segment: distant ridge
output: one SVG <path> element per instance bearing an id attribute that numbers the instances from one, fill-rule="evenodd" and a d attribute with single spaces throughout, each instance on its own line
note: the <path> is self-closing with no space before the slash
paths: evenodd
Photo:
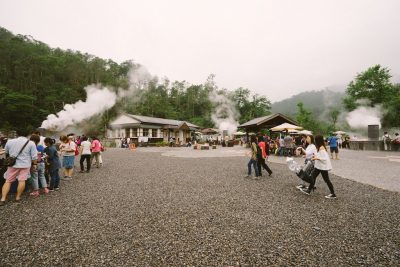
<path id="1" fill-rule="evenodd" d="M 342 100 L 345 95 L 345 92 L 336 88 L 327 89 L 316 91 L 309 91 L 300 93 L 291 97 L 271 104 L 271 112 L 276 113 L 281 113 L 291 117 L 295 118 L 297 111 L 297 103 L 302 102 L 304 103 L 305 108 L 312 112 L 314 115 L 320 119 L 327 119 L 327 115 L 329 110 L 334 107 L 340 110 L 342 109 Z"/>

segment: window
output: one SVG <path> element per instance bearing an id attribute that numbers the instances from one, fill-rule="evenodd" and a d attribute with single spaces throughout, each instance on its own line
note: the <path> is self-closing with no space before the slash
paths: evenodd
<path id="1" fill-rule="evenodd" d="M 130 130 L 131 129 L 127 128 L 125 130 L 125 137 L 130 137 Z"/>
<path id="2" fill-rule="evenodd" d="M 152 135 L 153 139 L 155 137 L 157 137 L 157 129 L 152 129 Z"/>
<path id="3" fill-rule="evenodd" d="M 149 132 L 149 130 L 147 129 L 143 129 L 143 137 L 144 137 L 148 136 Z"/>
<path id="4" fill-rule="evenodd" d="M 137 128 L 133 128 L 132 131 L 132 137 L 137 137 Z"/>

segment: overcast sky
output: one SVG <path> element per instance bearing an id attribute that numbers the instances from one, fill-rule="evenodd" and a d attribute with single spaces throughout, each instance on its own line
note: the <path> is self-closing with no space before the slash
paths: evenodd
<path id="1" fill-rule="evenodd" d="M 359 72 L 375 64 L 380 64 L 390 69 L 396 80 L 400 82 L 400 0 L 394 0 L 318 0 L 286 1 L 248 0 L 244 1 L 226 0 L 161 0 L 157 1 L 87 0 L 35 0 L 0 0 L 0 25 L 15 33 L 29 35 L 54 47 L 77 50 L 120 62 L 130 59 L 142 64 L 154 75 L 172 80 L 185 80 L 191 83 L 203 83 L 211 72 L 215 74 L 218 86 L 230 89 L 246 87 L 275 101 L 282 99 L 303 91 L 321 89 L 332 86 L 344 86 Z"/>

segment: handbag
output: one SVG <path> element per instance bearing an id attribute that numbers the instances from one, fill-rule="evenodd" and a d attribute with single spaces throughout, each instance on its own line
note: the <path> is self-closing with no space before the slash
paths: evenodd
<path id="1" fill-rule="evenodd" d="M 305 164 L 301 169 L 297 175 L 299 178 L 308 183 L 311 183 L 312 179 L 311 174 L 314 168 L 314 164 L 313 161 L 309 160 L 307 160 Z"/>
<path id="2" fill-rule="evenodd" d="M 21 153 L 26 146 L 29 142 L 31 140 L 27 140 L 27 141 L 24 145 L 20 150 L 18 154 L 14 157 L 15 156 L 10 156 L 5 159 L 5 164 L 6 166 L 11 167 L 15 165 L 16 164 L 16 160 L 17 158 Z"/>

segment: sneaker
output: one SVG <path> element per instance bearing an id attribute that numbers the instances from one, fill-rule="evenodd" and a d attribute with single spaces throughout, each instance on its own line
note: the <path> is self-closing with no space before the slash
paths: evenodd
<path id="1" fill-rule="evenodd" d="M 301 184 L 295 187 L 300 190 L 303 188 L 307 188 L 305 185 Z"/>
<path id="2" fill-rule="evenodd" d="M 49 193 L 49 189 L 48 188 L 44 188 L 44 190 L 43 188 L 44 194 L 48 194 Z"/>
<path id="3" fill-rule="evenodd" d="M 6 203 L 6 201 L 0 201 L 0 206 L 4 206 Z"/>
<path id="4" fill-rule="evenodd" d="M 48 189 L 49 192 L 53 192 L 54 190 L 55 189 L 51 187 L 49 188 Z"/>
<path id="5" fill-rule="evenodd" d="M 61 189 L 59 187 L 55 187 L 54 190 L 57 191 Z"/>
<path id="6" fill-rule="evenodd" d="M 250 175 L 248 175 L 243 178 L 252 178 L 252 176 Z"/>
<path id="7" fill-rule="evenodd" d="M 337 198 L 335 194 L 330 194 L 326 196 L 325 197 L 325 198 L 330 199 L 336 199 Z"/>
<path id="8" fill-rule="evenodd" d="M 83 170 L 79 171 L 79 173 L 86 173 L 84 172 L 86 171 Z"/>
<path id="9" fill-rule="evenodd" d="M 72 180 L 72 177 L 69 177 L 67 176 L 63 178 L 63 180 L 68 181 Z"/>
<path id="10" fill-rule="evenodd" d="M 308 195 L 310 195 L 311 192 L 309 192 L 311 191 L 306 188 L 301 188 L 300 191 L 305 194 Z"/>
<path id="11" fill-rule="evenodd" d="M 40 195 L 39 191 L 36 190 L 32 192 L 31 191 L 30 196 L 37 197 Z"/>

